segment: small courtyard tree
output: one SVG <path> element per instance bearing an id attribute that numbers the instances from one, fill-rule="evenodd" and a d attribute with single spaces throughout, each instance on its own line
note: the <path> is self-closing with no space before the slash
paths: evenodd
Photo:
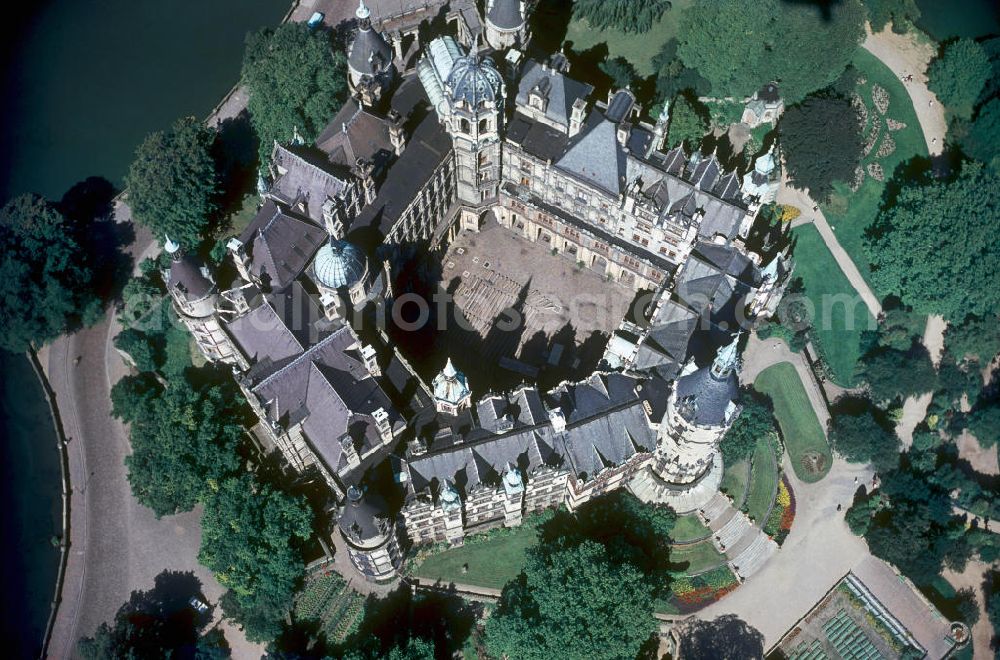
<path id="1" fill-rule="evenodd" d="M 989 58 L 981 45 L 973 39 L 963 38 L 947 45 L 940 56 L 932 62 L 928 68 L 928 86 L 949 111 L 958 117 L 966 119 L 971 117 L 975 103 L 992 71 Z"/>
<path id="2" fill-rule="evenodd" d="M 787 109 L 778 125 L 785 162 L 790 179 L 796 187 L 809 190 L 815 200 L 826 200 L 833 191 L 833 184 L 838 181 L 850 182 L 862 157 L 864 146 L 863 142 L 861 118 L 848 99 L 823 95 L 810 97 L 801 103 Z"/>
<path id="3" fill-rule="evenodd" d="M 697 102 L 690 99 L 685 94 L 679 94 L 671 105 L 667 139 L 667 143 L 671 148 L 684 144 L 690 149 L 697 149 L 702 139 L 708 131 L 709 125 L 707 114 Z"/>

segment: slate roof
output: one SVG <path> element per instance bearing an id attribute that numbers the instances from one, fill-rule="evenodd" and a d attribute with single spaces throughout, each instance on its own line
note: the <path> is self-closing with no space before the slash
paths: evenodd
<path id="1" fill-rule="evenodd" d="M 271 288 L 277 290 L 286 287 L 302 273 L 315 253 L 327 238 L 327 232 L 307 217 L 299 214 L 283 204 L 268 198 L 240 237 L 240 241 L 246 246 L 250 262 L 250 271 L 254 276 L 268 280 Z"/>
<path id="2" fill-rule="evenodd" d="M 507 126 L 506 139 L 518 145 L 528 153 L 544 161 L 555 160 L 563 154 L 569 141 L 566 134 L 557 129 L 540 122 L 532 121 L 519 114 L 515 114 Z"/>
<path id="3" fill-rule="evenodd" d="M 521 13 L 520 0 L 493 0 L 486 17 L 487 21 L 491 23 L 498 28 L 505 30 L 511 30 L 519 28 L 525 23 L 524 18 Z"/>
<path id="4" fill-rule="evenodd" d="M 401 424 L 401 418 L 386 394 L 365 367 L 356 348 L 357 340 L 348 327 L 342 326 L 255 384 L 252 389 L 267 406 L 270 418 L 284 424 L 300 421 L 311 447 L 331 470 L 336 471 L 344 466 L 342 440 L 349 437 L 360 453 L 379 444 L 380 438 L 371 414 L 380 407 L 390 414 L 390 423 Z"/>
<path id="5" fill-rule="evenodd" d="M 627 89 L 617 90 L 611 99 L 605 112 L 605 117 L 616 124 L 628 119 L 636 100 L 634 94 Z"/>
<path id="6" fill-rule="evenodd" d="M 394 151 L 390 138 L 389 121 L 366 110 L 357 103 L 356 99 L 351 98 L 344 105 L 335 117 L 323 130 L 316 141 L 316 146 L 326 154 L 331 164 L 345 168 L 349 170 L 355 167 L 359 158 L 373 163 L 378 167 L 383 166 L 392 158 Z"/>
<path id="7" fill-rule="evenodd" d="M 385 70 L 392 63 L 392 50 L 380 33 L 371 28 L 370 23 L 363 22 L 350 46 L 348 56 L 348 64 L 355 71 L 363 75 L 375 75 Z"/>
<path id="8" fill-rule="evenodd" d="M 319 224 L 323 222 L 323 205 L 329 199 L 334 199 L 343 194 L 348 184 L 329 170 L 329 164 L 321 164 L 304 152 L 298 152 L 276 143 L 271 155 L 271 163 L 275 167 L 285 171 L 272 182 L 268 192 L 290 206 L 303 203 L 310 219 Z"/>
<path id="9" fill-rule="evenodd" d="M 354 485 L 348 488 L 347 499 L 340 513 L 337 524 L 346 537 L 354 541 L 366 541 L 382 535 L 378 521 L 387 518 L 387 510 L 384 500 L 375 492 L 364 492 Z"/>
<path id="10" fill-rule="evenodd" d="M 441 163 L 453 153 L 450 139 L 433 114 L 427 114 L 416 128 L 403 153 L 391 166 L 374 202 L 366 206 L 352 224 L 352 232 L 357 228 L 374 227 L 385 237 Z M 364 248 L 373 247 L 360 238 L 356 241 L 350 237 L 352 241 Z"/>
<path id="11" fill-rule="evenodd" d="M 624 183 L 626 171 L 626 155 L 617 139 L 617 126 L 594 110 L 589 117 L 583 130 L 571 143 L 566 153 L 557 161 L 556 166 L 563 170 L 581 178 L 614 195 L 618 195 Z"/>
<path id="12" fill-rule="evenodd" d="M 168 273 L 168 285 L 182 293 L 189 302 L 203 298 L 212 291 L 215 285 L 202 271 L 202 264 L 197 258 L 190 254 L 184 254 L 172 261 Z"/>
<path id="13" fill-rule="evenodd" d="M 509 462 L 526 474 L 543 465 L 566 466 L 582 478 L 589 478 L 606 467 L 622 464 L 638 452 L 651 451 L 656 445 L 656 431 L 650 427 L 646 412 L 647 398 L 666 388 L 666 383 L 658 383 L 644 396 L 642 392 L 649 382 L 616 373 L 597 374 L 579 383 L 564 383 L 547 396 L 549 408 L 561 407 L 567 421 L 567 431 L 558 434 L 553 431 L 547 412 L 535 387 L 525 387 L 506 398 L 496 394 L 481 400 L 477 406 L 480 425 L 464 436 L 460 442 L 437 443 L 425 454 L 411 457 L 404 462 L 411 494 L 448 480 L 465 492 L 481 484 L 496 485 Z M 501 415 L 517 411 L 515 427 L 510 431 L 497 434 L 489 429 Z M 652 410 L 662 418 L 662 410 Z"/>
<path id="14" fill-rule="evenodd" d="M 546 117 L 558 124 L 568 127 L 574 102 L 579 98 L 587 98 L 593 91 L 593 86 L 573 79 L 554 68 L 545 66 L 534 60 L 528 60 L 519 82 L 515 103 L 520 106 L 528 106 L 530 92 L 537 87 L 540 94 L 549 100 L 545 112 Z"/>
<path id="15" fill-rule="evenodd" d="M 675 386 L 680 414 L 690 422 L 703 426 L 720 426 L 725 422 L 727 411 L 738 396 L 739 391 L 738 378 L 734 369 L 722 378 L 717 378 L 712 375 L 709 366 L 705 366 L 677 379 Z"/>

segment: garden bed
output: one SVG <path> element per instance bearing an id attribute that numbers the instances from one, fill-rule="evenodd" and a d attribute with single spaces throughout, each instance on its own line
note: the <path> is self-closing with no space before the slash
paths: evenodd
<path id="1" fill-rule="evenodd" d="M 318 631 L 325 635 L 327 641 L 333 643 L 342 642 L 357 626 L 361 620 L 364 608 L 364 598 L 348 586 L 342 576 L 332 572 L 327 572 L 315 577 L 309 578 L 296 597 L 293 607 L 293 618 L 299 621 L 318 624 Z"/>
<path id="2" fill-rule="evenodd" d="M 695 576 L 679 575 L 673 577 L 667 596 L 657 603 L 656 612 L 669 614 L 687 614 L 695 612 L 721 599 L 740 585 L 736 576 L 726 563 L 714 569 Z"/>
<path id="3" fill-rule="evenodd" d="M 771 537 L 778 545 L 782 545 L 790 531 L 795 517 L 795 503 L 794 494 L 786 475 L 782 475 L 772 509 L 765 523 L 762 528 L 765 534 Z"/>

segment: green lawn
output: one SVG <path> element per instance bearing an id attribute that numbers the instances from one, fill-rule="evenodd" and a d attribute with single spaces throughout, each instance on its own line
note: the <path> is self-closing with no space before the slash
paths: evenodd
<path id="1" fill-rule="evenodd" d="M 726 561 L 725 556 L 718 552 L 710 539 L 695 544 L 683 546 L 672 546 L 669 557 L 672 565 L 687 565 L 683 570 L 687 574 L 697 573 L 719 565 Z"/>
<path id="2" fill-rule="evenodd" d="M 706 537 L 712 532 L 701 522 L 696 514 L 687 514 L 689 515 L 679 516 L 671 534 L 672 540 L 680 542 L 686 542 Z"/>
<path id="3" fill-rule="evenodd" d="M 485 541 L 470 538 L 464 546 L 445 550 L 430 556 L 414 569 L 414 575 L 447 583 L 461 583 L 499 589 L 520 573 L 525 562 L 525 551 L 537 543 L 537 530 L 534 525 L 525 524 L 501 536 Z M 468 565 L 468 572 L 463 572 L 463 565 Z"/>
<path id="4" fill-rule="evenodd" d="M 839 385 L 849 387 L 854 384 L 854 368 L 860 356 L 860 340 L 862 332 L 869 327 L 874 327 L 874 321 L 862 300 L 841 270 L 815 227 L 809 223 L 792 230 L 797 241 L 794 251 L 795 267 L 794 276 L 802 278 L 806 295 L 813 308 L 814 335 L 825 360 L 830 367 L 832 380 Z"/>
<path id="5" fill-rule="evenodd" d="M 779 475 L 777 467 L 772 459 L 774 451 L 772 447 L 770 438 L 759 439 L 752 456 L 752 463 L 751 478 L 748 498 L 746 504 L 746 512 L 755 521 L 763 524 L 769 509 L 774 499 L 774 493 L 777 486 Z"/>
<path id="6" fill-rule="evenodd" d="M 795 474 L 804 482 L 817 482 L 829 472 L 832 460 L 831 450 L 801 381 L 793 365 L 786 361 L 768 368 L 759 374 L 754 384 L 755 389 L 771 397 L 774 409 Z"/>
<path id="7" fill-rule="evenodd" d="M 875 156 L 886 134 L 890 134 L 896 145 L 896 151 L 880 160 L 887 181 L 899 164 L 918 156 L 927 156 L 926 144 L 914 109 L 904 86 L 888 67 L 865 49 L 858 49 L 852 63 L 867 81 L 857 88 L 868 108 L 870 126 L 874 117 L 880 117 L 872 100 L 872 86 L 877 83 L 889 93 L 890 100 L 888 110 L 884 116 L 905 123 L 907 127 L 896 131 L 887 131 L 884 123 L 878 141 L 863 162 L 864 166 L 877 160 Z M 863 276 L 871 284 L 869 262 L 864 252 L 863 239 L 865 230 L 874 220 L 878 212 L 886 184 L 867 176 L 861 187 L 853 193 L 846 184 L 837 184 L 829 203 L 822 205 L 823 211 L 840 244 L 849 254 Z"/>
<path id="8" fill-rule="evenodd" d="M 585 21 L 572 20 L 568 27 L 566 40 L 573 42 L 573 50 L 577 52 L 585 51 L 602 42 L 607 44 L 610 58 L 623 57 L 631 63 L 640 77 L 645 77 L 654 74 L 652 60 L 660 51 L 663 45 L 672 38 L 676 37 L 678 20 L 684 9 L 692 4 L 693 0 L 673 0 L 671 9 L 665 11 L 661 19 L 654 24 L 648 32 L 641 34 L 631 34 L 615 29 L 595 30 Z"/>
<path id="9" fill-rule="evenodd" d="M 732 497 L 737 506 L 741 504 L 745 497 L 748 484 L 748 468 L 749 464 L 746 460 L 742 460 L 729 465 L 725 465 L 722 481 L 720 485 L 720 490 Z"/>

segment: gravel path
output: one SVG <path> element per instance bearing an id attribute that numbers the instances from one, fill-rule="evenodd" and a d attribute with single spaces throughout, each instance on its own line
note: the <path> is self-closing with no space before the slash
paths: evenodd
<path id="1" fill-rule="evenodd" d="M 943 108 L 934 94 L 927 87 L 927 78 L 925 73 L 928 62 L 937 54 L 934 45 L 918 42 L 912 34 L 896 34 L 888 27 L 877 35 L 871 32 L 870 26 L 866 25 L 867 36 L 862 46 L 890 68 L 903 83 L 910 97 L 924 136 L 928 150 L 931 155 L 939 155 L 942 151 L 947 129 Z M 909 74 L 913 76 L 912 81 L 906 82 L 902 79 Z"/>
<path id="2" fill-rule="evenodd" d="M 985 613 L 985 601 L 982 587 L 985 573 L 989 570 L 990 566 L 980 561 L 968 561 L 964 572 L 958 573 L 946 568 L 943 573 L 943 577 L 957 590 L 968 587 L 974 591 L 980 614 L 979 620 L 972 628 L 972 634 L 975 660 L 992 660 L 994 657 L 990 649 L 990 642 L 993 635 L 993 629 Z"/>

